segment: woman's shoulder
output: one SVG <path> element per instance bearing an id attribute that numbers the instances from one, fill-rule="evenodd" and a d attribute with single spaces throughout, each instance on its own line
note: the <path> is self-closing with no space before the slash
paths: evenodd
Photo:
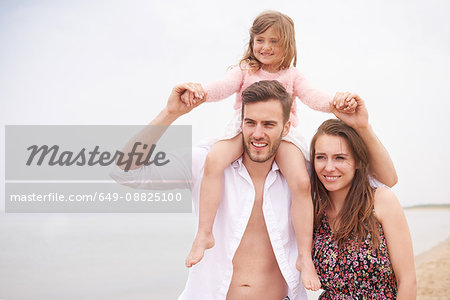
<path id="1" fill-rule="evenodd" d="M 389 197 L 395 197 L 395 195 L 392 190 L 387 187 L 384 186 L 380 186 L 374 189 L 374 195 L 375 199 L 379 199 L 378 201 L 382 201 Z M 376 201 L 378 200 L 374 200 Z"/>
<path id="2" fill-rule="evenodd" d="M 394 192 L 390 189 L 386 187 L 380 187 L 374 190 L 374 206 L 375 214 L 377 217 L 378 221 L 382 223 L 382 220 L 389 217 L 391 215 L 396 213 L 398 209 L 402 209 L 400 204 Z"/>

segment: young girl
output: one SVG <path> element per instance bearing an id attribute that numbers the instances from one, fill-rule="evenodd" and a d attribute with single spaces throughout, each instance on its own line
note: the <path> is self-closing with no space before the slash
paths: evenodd
<path id="1" fill-rule="evenodd" d="M 225 168 L 241 156 L 243 151 L 242 138 L 240 131 L 241 119 L 241 92 L 250 85 L 255 82 L 263 80 L 278 80 L 293 97 L 297 97 L 304 103 L 313 109 L 329 113 L 329 103 L 333 100 L 329 95 L 313 88 L 296 68 L 297 54 L 293 20 L 280 12 L 268 11 L 259 15 L 254 21 L 250 31 L 250 38 L 247 50 L 238 67 L 231 69 L 223 80 L 209 84 L 204 87 L 206 94 L 206 101 L 218 101 L 226 98 L 236 92 L 235 116 L 228 126 L 224 137 L 213 146 L 206 159 L 200 193 L 200 202 L 198 231 L 189 254 L 186 260 L 186 266 L 190 267 L 200 261 L 203 256 L 205 250 L 214 246 L 214 238 L 212 232 L 215 216 L 222 196 L 222 178 Z M 298 246 L 297 268 L 302 272 L 302 281 L 306 288 L 316 290 L 321 286 L 311 258 L 311 251 L 313 227 L 313 209 L 310 191 L 310 183 L 304 157 L 308 155 L 301 136 L 291 128 L 291 132 L 284 138 L 280 145 L 275 158 L 278 165 L 287 182 L 292 194 L 292 218 Z M 191 105 L 204 96 L 199 94 L 184 93 L 181 100 Z M 346 106 L 339 109 L 350 113 L 356 105 L 353 99 L 347 99 Z M 296 105 L 293 100 L 290 121 L 293 126 L 297 126 Z"/>

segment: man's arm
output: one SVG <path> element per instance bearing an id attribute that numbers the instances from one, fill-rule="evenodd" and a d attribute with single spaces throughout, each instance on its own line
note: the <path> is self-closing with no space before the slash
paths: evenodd
<path id="1" fill-rule="evenodd" d="M 156 143 L 164 133 L 169 125 L 170 125 L 181 116 L 187 113 L 205 101 L 205 98 L 202 86 L 200 84 L 192 83 L 178 84 L 173 88 L 166 105 L 156 117 L 140 132 L 128 142 L 122 150 L 124 154 L 132 152 L 137 142 L 142 144 L 134 150 L 143 153 L 143 157 L 146 157 L 151 148 L 143 149 L 142 145 L 152 145 Z M 192 92 L 197 97 L 195 105 L 188 105 L 181 100 L 181 95 L 186 91 Z M 136 165 L 137 157 L 133 157 L 133 161 L 129 167 L 132 170 L 137 169 L 143 165 Z M 118 166 L 123 170 L 127 166 L 123 165 Z"/>
<path id="2" fill-rule="evenodd" d="M 332 113 L 346 124 L 354 129 L 361 137 L 365 143 L 368 149 L 370 158 L 369 169 L 371 175 L 384 184 L 390 187 L 394 186 L 398 180 L 397 174 L 393 163 L 388 152 L 374 132 L 368 121 L 368 112 L 364 102 L 358 95 L 346 92 L 348 93 L 336 93 L 333 101 L 330 105 L 330 109 Z M 354 113 L 346 113 L 339 109 L 347 98 L 354 98 L 357 103 L 356 109 Z"/>

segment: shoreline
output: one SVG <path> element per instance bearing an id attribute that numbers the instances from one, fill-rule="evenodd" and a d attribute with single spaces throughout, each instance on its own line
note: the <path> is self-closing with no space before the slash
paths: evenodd
<path id="1" fill-rule="evenodd" d="M 424 204 L 420 205 L 416 205 L 404 207 L 402 208 L 407 211 L 410 210 L 420 210 L 424 209 L 426 210 L 431 209 L 429 210 L 435 209 L 439 210 L 444 209 L 450 209 L 450 204 Z"/>

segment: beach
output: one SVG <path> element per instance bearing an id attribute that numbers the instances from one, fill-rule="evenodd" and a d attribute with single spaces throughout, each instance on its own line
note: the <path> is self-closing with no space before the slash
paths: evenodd
<path id="1" fill-rule="evenodd" d="M 450 296 L 447 290 L 450 286 L 450 238 L 447 238 L 446 240 L 430 250 L 416 257 L 415 263 L 416 265 L 416 272 L 418 287 L 418 299 L 450 299 Z"/>
<path id="2" fill-rule="evenodd" d="M 176 299 L 182 290 L 189 272 L 184 266 L 184 258 L 188 251 L 194 235 L 195 221 L 193 214 L 2 214 L 0 216 L 0 299 L 9 300 L 49 300 L 53 299 L 108 300 Z M 442 207 L 412 208 L 405 210 L 411 231 L 416 262 L 418 285 L 418 299 L 450 299 L 445 293 L 450 286 L 449 278 L 450 250 L 450 206 Z M 317 299 L 317 293 L 310 293 L 309 299 Z"/>

